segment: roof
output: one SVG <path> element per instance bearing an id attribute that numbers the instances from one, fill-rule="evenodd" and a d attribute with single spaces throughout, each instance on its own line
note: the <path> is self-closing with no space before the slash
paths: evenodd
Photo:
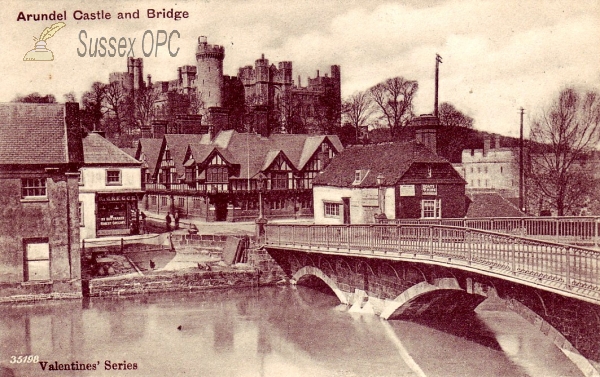
<path id="1" fill-rule="evenodd" d="M 137 151 L 137 148 L 131 147 L 122 147 L 120 149 L 129 155 L 135 158 L 135 155 Z"/>
<path id="2" fill-rule="evenodd" d="M 162 139 L 148 138 L 141 138 L 138 142 L 138 146 L 135 157 L 137 157 L 140 161 L 143 160 L 142 154 L 145 155 L 147 167 L 150 174 L 153 174 L 157 163 L 160 151 L 162 144 Z"/>
<path id="3" fill-rule="evenodd" d="M 204 134 L 164 134 L 164 140 L 169 149 L 175 165 L 177 171 L 179 175 L 184 175 L 185 172 L 183 164 L 188 145 L 193 144 L 199 144 L 203 138 Z M 162 151 L 164 147 L 161 147 L 161 153 Z"/>
<path id="4" fill-rule="evenodd" d="M 68 145 L 65 116 L 65 104 L 2 103 L 0 107 L 0 164 L 63 164 L 69 162 Z"/>
<path id="5" fill-rule="evenodd" d="M 113 165 L 134 165 L 138 166 L 142 163 L 125 152 L 97 133 L 90 132 L 83 139 L 84 162 L 84 166 L 92 164 Z"/>
<path id="6" fill-rule="evenodd" d="M 323 185 L 341 187 L 377 187 L 377 176 L 381 174 L 384 178 L 383 184 L 389 186 L 395 185 L 415 162 L 428 163 L 440 163 L 451 164 L 445 159 L 438 156 L 422 144 L 415 141 L 400 142 L 377 144 L 371 144 L 363 146 L 351 146 L 336 156 L 322 173 L 316 176 L 313 182 L 314 185 Z M 360 184 L 353 185 L 356 170 L 368 170 L 369 172 Z"/>
<path id="7" fill-rule="evenodd" d="M 500 194 L 492 192 L 486 193 L 473 193 L 468 195 L 471 201 L 468 208 L 466 216 L 468 218 L 493 217 L 524 217 L 526 215 L 518 209 L 519 208 L 502 196 Z"/>

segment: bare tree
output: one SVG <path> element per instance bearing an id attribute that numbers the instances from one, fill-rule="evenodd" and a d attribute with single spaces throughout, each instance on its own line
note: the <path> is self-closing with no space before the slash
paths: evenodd
<path id="1" fill-rule="evenodd" d="M 117 134 L 120 135 L 126 130 L 131 123 L 132 119 L 131 99 L 127 92 L 123 87 L 120 82 L 115 81 L 105 86 L 105 89 L 102 103 L 105 113 L 109 119 L 112 131 Z"/>
<path id="2" fill-rule="evenodd" d="M 72 91 L 63 95 L 65 102 L 77 102 L 75 93 Z"/>
<path id="3" fill-rule="evenodd" d="M 376 85 L 370 89 L 370 93 L 380 113 L 380 118 L 386 122 L 392 137 L 398 136 L 403 127 L 406 126 L 413 116 L 413 99 L 418 89 L 417 81 L 407 80 L 402 77 L 394 77 Z"/>
<path id="4" fill-rule="evenodd" d="M 559 216 L 575 213 L 588 199 L 594 190 L 592 173 L 594 169 L 589 162 L 592 152 L 600 140 L 600 98 L 597 92 L 580 93 L 571 87 L 561 91 L 556 100 L 538 117 L 532 122 L 530 134 L 531 143 L 530 166 L 527 182 L 532 186 L 527 190 L 532 195 L 536 195 L 547 200 L 548 204 L 556 210 Z"/>
<path id="5" fill-rule="evenodd" d="M 458 110 L 451 104 L 447 102 L 445 102 L 440 105 L 439 110 L 439 119 L 442 126 L 473 128 L 473 118 L 469 117 Z"/>
<path id="6" fill-rule="evenodd" d="M 373 114 L 374 110 L 372 97 L 368 91 L 362 91 L 354 94 L 344 101 L 342 105 L 342 110 L 346 122 L 350 124 L 355 129 L 357 141 L 359 138 L 360 128 L 368 124 L 368 122 Z"/>
<path id="7" fill-rule="evenodd" d="M 155 112 L 155 103 L 158 98 L 158 94 L 152 87 L 148 87 L 144 85 L 136 92 L 135 105 L 135 119 L 138 127 L 148 127 L 153 119 Z"/>
<path id="8" fill-rule="evenodd" d="M 84 93 L 82 97 L 82 102 L 84 114 L 83 117 L 83 122 L 94 130 L 101 130 L 101 121 L 104 114 L 104 110 L 102 104 L 104 99 L 105 89 L 105 84 L 98 82 L 94 82 L 90 90 Z"/>
<path id="9" fill-rule="evenodd" d="M 38 92 L 34 92 L 24 96 L 18 96 L 13 99 L 12 102 L 33 103 L 56 103 L 56 99 L 54 95 L 50 94 L 42 96 Z"/>

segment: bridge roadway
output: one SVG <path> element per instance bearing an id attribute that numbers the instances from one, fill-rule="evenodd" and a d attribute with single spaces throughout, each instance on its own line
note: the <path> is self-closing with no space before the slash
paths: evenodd
<path id="1" fill-rule="evenodd" d="M 265 226 L 264 247 L 296 281 L 309 274 L 319 277 L 332 288 L 343 303 L 364 307 L 366 300 L 379 308 L 373 312 L 385 318 L 401 318 L 403 313 L 423 313 L 425 307 L 433 308 L 432 303 L 419 303 L 420 309 L 415 309 L 418 296 L 436 289 L 445 292 L 455 288 L 471 294 L 486 294 L 491 289 L 504 291 L 495 293 L 507 299 L 508 305 L 538 326 L 548 336 L 552 336 L 555 344 L 589 376 L 600 376 L 600 336 L 595 334 L 600 326 L 600 253 L 593 248 L 541 240 L 528 237 L 463 227 L 425 224 L 309 225 L 269 224 Z M 396 277 L 401 280 L 407 274 L 396 272 L 411 266 L 427 266 L 415 268 L 420 271 L 438 269 L 427 278 L 428 272 L 420 272 L 426 278 L 421 283 L 411 286 L 405 282 L 390 284 L 396 288 L 403 285 L 396 293 L 385 295 L 375 291 L 374 285 L 385 285 L 388 280 L 374 284 L 381 269 L 375 263 L 391 265 Z M 463 296 L 447 296 L 445 303 L 455 310 Z M 485 298 L 464 301 L 464 306 L 473 309 Z M 348 272 L 340 272 L 339 268 L 343 263 L 356 266 L 345 269 L 357 276 L 348 279 Z M 444 268 L 450 278 L 436 278 Z M 414 291 L 420 291 L 409 298 L 409 293 Z M 312 261 L 323 259 L 324 263 Z M 495 283 L 482 283 L 487 280 Z"/>

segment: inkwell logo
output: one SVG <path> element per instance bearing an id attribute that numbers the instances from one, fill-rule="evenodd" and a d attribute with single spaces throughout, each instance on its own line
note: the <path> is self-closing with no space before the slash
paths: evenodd
<path id="1" fill-rule="evenodd" d="M 53 36 L 57 31 L 67 25 L 62 22 L 58 22 L 44 29 L 39 38 L 34 37 L 35 42 L 35 49 L 31 50 L 27 52 L 23 59 L 25 61 L 53 61 L 54 57 L 52 51 L 46 48 L 46 41 Z"/>

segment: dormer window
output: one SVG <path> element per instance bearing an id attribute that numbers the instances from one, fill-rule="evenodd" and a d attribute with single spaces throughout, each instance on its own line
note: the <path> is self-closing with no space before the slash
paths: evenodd
<path id="1" fill-rule="evenodd" d="M 352 184 L 353 185 L 358 185 L 362 183 L 362 182 L 366 177 L 369 172 L 369 170 L 365 169 L 356 169 L 355 172 L 354 180 Z"/>

